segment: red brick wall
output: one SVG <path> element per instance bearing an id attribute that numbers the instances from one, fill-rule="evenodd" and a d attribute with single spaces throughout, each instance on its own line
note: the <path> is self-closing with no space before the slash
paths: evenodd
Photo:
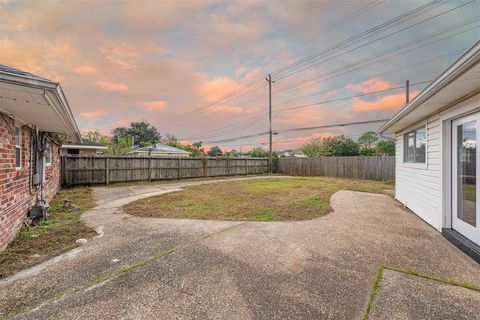
<path id="1" fill-rule="evenodd" d="M 29 186 L 30 164 L 30 130 L 24 126 L 22 129 L 22 150 L 21 169 L 17 170 L 15 167 L 15 123 L 11 118 L 4 117 L 8 124 L 0 117 L 0 250 L 4 249 L 9 242 L 14 238 L 16 232 L 23 222 L 30 208 L 36 201 L 37 195 L 30 193 Z M 59 148 L 56 144 L 51 143 L 52 148 L 52 161 L 51 165 L 46 167 L 45 180 L 43 192 L 46 199 L 50 200 L 59 188 L 60 163 Z M 36 191 L 32 188 L 33 193 Z"/>

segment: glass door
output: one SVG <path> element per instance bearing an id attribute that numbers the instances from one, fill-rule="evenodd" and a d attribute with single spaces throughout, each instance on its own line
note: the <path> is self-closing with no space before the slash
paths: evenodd
<path id="1" fill-rule="evenodd" d="M 479 132 L 480 114 L 477 114 L 452 121 L 452 208 L 452 228 L 480 246 L 480 214 L 479 206 L 480 194 L 478 186 L 479 177 L 478 172 L 479 168 L 477 143 L 479 136 Z"/>

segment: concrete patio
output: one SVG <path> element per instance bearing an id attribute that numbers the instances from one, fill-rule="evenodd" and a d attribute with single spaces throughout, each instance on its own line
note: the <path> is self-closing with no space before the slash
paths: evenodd
<path id="1" fill-rule="evenodd" d="M 363 319 L 369 305 L 368 319 L 480 319 L 480 292 L 444 282 L 443 279 L 454 279 L 456 284 L 480 285 L 480 266 L 444 239 L 440 234 L 388 196 L 340 190 L 332 198 L 333 212 L 315 220 L 291 222 L 253 222 L 142 218 L 129 216 L 120 211 L 121 205 L 137 199 L 178 189 L 189 183 L 182 182 L 147 186 L 103 187 L 93 189 L 98 206 L 82 216 L 88 224 L 96 228 L 99 235 L 83 246 L 44 264 L 0 281 L 0 309 L 3 317 L 19 319 L 286 319 Z M 379 270 L 383 270 L 382 276 L 377 278 Z"/>

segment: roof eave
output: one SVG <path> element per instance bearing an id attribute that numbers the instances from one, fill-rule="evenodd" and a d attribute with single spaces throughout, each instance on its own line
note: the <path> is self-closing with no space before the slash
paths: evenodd
<path id="1" fill-rule="evenodd" d="M 456 61 L 410 102 L 396 114 L 392 118 L 392 119 L 382 126 L 377 132 L 378 134 L 389 133 L 394 133 L 387 130 L 392 127 L 392 126 L 419 107 L 426 101 L 468 70 L 480 60 L 480 39 L 472 46 Z"/>
<path id="2" fill-rule="evenodd" d="M 44 79 L 34 79 L 26 76 L 5 72 L 0 72 L 0 79 L 5 82 L 28 87 L 44 90 L 44 96 L 48 104 L 52 107 L 62 120 L 70 132 L 70 133 L 76 142 L 81 142 L 81 135 L 74 117 L 64 93 L 59 83 Z M 47 91 L 54 95 L 59 104 L 52 101 L 47 94 Z"/>

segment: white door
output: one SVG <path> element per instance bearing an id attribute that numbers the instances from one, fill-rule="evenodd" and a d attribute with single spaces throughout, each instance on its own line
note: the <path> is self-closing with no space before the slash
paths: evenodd
<path id="1" fill-rule="evenodd" d="M 480 169 L 480 163 L 479 148 L 477 148 L 477 141 L 480 141 L 480 114 L 475 114 L 452 121 L 452 216 L 452 228 L 476 244 L 480 245 L 480 191 L 478 170 Z"/>

